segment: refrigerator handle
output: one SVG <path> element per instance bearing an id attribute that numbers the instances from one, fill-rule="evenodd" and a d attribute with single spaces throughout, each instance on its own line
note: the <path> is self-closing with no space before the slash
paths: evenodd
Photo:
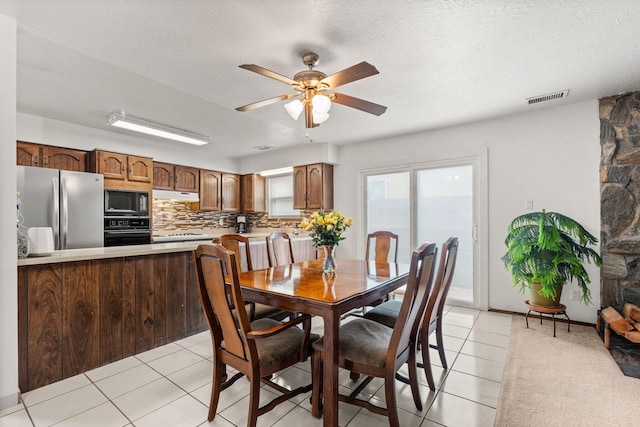
<path id="1" fill-rule="evenodd" d="M 58 182 L 56 178 L 52 178 L 52 195 L 53 205 L 52 218 L 49 220 L 52 225 L 54 237 L 54 244 L 56 249 L 60 248 L 59 247 L 60 236 L 59 221 L 59 214 L 60 210 L 59 201 L 59 197 Z"/>
<path id="2" fill-rule="evenodd" d="M 61 196 L 60 200 L 61 206 L 60 226 L 61 230 L 60 231 L 62 242 L 61 249 L 67 249 L 68 225 L 68 206 L 66 180 L 66 178 L 61 178 Z"/>

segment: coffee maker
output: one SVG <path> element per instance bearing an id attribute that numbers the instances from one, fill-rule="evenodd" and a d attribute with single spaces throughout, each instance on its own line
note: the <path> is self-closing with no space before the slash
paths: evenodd
<path id="1" fill-rule="evenodd" d="M 236 233 L 245 233 L 247 232 L 247 228 L 246 217 L 244 216 L 238 216 L 236 220 L 236 224 L 235 229 Z"/>

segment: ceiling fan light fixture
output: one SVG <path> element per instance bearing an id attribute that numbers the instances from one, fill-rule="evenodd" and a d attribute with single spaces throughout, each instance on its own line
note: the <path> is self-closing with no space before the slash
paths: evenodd
<path id="1" fill-rule="evenodd" d="M 314 113 L 320 114 L 320 115 L 328 113 L 331 107 L 331 101 L 329 97 L 325 95 L 317 93 L 312 97 L 312 102 Z"/>
<path id="2" fill-rule="evenodd" d="M 316 124 L 320 124 L 324 122 L 329 118 L 329 114 L 327 113 L 318 114 L 315 110 L 314 108 L 313 115 L 313 122 Z"/>
<path id="3" fill-rule="evenodd" d="M 299 100 L 297 99 L 293 101 L 284 105 L 285 110 L 286 110 L 291 117 L 295 120 L 297 120 L 302 112 L 304 108 L 303 103 Z"/>

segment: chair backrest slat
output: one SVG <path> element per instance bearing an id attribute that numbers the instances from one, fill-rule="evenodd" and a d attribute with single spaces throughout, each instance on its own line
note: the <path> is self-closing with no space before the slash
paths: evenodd
<path id="1" fill-rule="evenodd" d="M 447 295 L 451 285 L 456 263 L 459 243 L 458 238 L 454 237 L 450 237 L 442 246 L 442 250 L 439 262 L 438 271 L 435 280 L 434 288 L 432 291 L 433 296 L 429 298 L 425 314 L 424 327 L 426 328 L 433 324 L 438 317 L 442 316 L 443 311 Z"/>
<path id="2" fill-rule="evenodd" d="M 437 252 L 436 243 L 428 243 L 423 245 L 412 253 L 409 274 L 404 298 L 394 328 L 390 343 L 386 362 L 395 364 L 395 360 L 400 356 L 405 353 L 407 349 L 417 337 L 418 329 L 422 319 L 433 280 L 433 273 L 435 265 L 435 259 Z"/>

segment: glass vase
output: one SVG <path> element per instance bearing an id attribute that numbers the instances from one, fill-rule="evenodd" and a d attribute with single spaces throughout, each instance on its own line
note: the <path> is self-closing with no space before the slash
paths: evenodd
<path id="1" fill-rule="evenodd" d="M 322 265 L 323 273 L 329 275 L 335 274 L 337 265 L 336 266 L 335 251 L 335 246 L 323 246 L 324 254 L 324 260 Z"/>

